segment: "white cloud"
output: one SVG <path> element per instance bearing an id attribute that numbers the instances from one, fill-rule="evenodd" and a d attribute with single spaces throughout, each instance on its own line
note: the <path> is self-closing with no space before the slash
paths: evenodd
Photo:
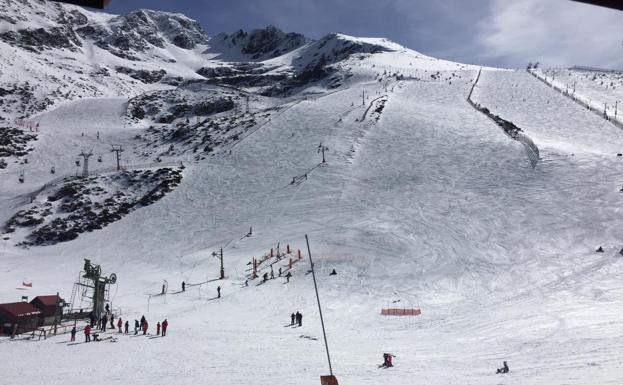
<path id="1" fill-rule="evenodd" d="M 489 16 L 478 23 L 478 43 L 484 48 L 483 58 L 503 58 L 502 62 L 518 64 L 538 60 L 547 66 L 589 65 L 623 69 L 623 12 L 564 0 L 493 0 Z"/>

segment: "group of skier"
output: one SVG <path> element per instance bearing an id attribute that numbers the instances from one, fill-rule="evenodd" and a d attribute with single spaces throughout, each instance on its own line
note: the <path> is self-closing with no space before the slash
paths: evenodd
<path id="1" fill-rule="evenodd" d="M 292 326 L 296 324 L 298 324 L 299 327 L 302 327 L 302 322 L 303 316 L 298 310 L 296 313 L 292 313 L 291 316 L 291 321 L 290 325 Z"/>
<path id="2" fill-rule="evenodd" d="M 149 325 L 144 315 L 142 315 L 140 322 L 135 319 L 135 325 L 134 334 L 137 335 L 139 331 L 142 331 L 144 336 L 145 334 L 146 336 Z M 161 336 L 159 335 L 165 336 L 167 331 L 168 325 L 168 321 L 166 318 L 162 323 L 157 321 L 156 328 L 156 336 Z"/>
<path id="3" fill-rule="evenodd" d="M 102 332 L 106 332 L 106 325 L 110 322 L 111 327 L 114 331 L 114 316 L 111 314 L 106 314 L 97 322 L 98 330 Z M 138 335 L 139 331 L 142 331 L 143 335 L 147 335 L 149 325 L 144 315 L 141 318 L 140 323 L 135 318 L 134 325 L 134 334 Z M 86 324 L 83 330 L 85 337 L 85 342 L 91 342 L 91 335 L 93 334 L 93 340 L 98 342 L 98 334 L 92 333 L 94 325 L 93 318 L 92 316 L 90 322 Z M 165 319 L 161 322 L 157 322 L 156 327 L 156 335 L 165 337 L 168 326 L 168 320 Z M 122 319 L 118 317 L 117 326 L 118 334 L 129 334 L 129 328 L 130 324 L 127 319 L 124 324 Z M 71 331 L 71 342 L 75 341 L 77 330 L 76 326 L 74 325 Z"/>

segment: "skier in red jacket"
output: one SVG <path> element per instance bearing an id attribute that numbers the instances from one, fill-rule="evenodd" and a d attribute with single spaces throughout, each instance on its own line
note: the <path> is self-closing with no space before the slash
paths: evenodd
<path id="1" fill-rule="evenodd" d="M 148 323 L 149 322 L 145 321 L 143 327 L 143 335 L 146 335 L 148 328 Z"/>
<path id="2" fill-rule="evenodd" d="M 118 328 L 118 333 L 122 334 L 122 328 L 123 324 L 121 316 L 118 320 L 117 324 Z"/>
<path id="3" fill-rule="evenodd" d="M 88 324 L 87 324 L 84 329 L 85 338 L 85 342 L 89 342 L 91 341 L 90 336 L 91 330 L 91 326 Z"/>

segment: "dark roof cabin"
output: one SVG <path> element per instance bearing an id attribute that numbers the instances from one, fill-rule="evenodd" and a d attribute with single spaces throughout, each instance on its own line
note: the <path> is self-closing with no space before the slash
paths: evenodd
<path id="1" fill-rule="evenodd" d="M 28 332 L 35 330 L 39 324 L 41 312 L 38 308 L 27 302 L 18 302 L 12 303 L 0 304 L 0 334 L 5 334 L 10 335 Z"/>
<path id="2" fill-rule="evenodd" d="M 57 295 L 49 295 L 47 296 L 38 296 L 33 299 L 30 304 L 37 308 L 41 313 L 40 325 L 50 325 L 54 323 L 55 318 L 58 314 L 59 320 L 62 313 L 62 309 L 64 302 L 62 298 Z"/>

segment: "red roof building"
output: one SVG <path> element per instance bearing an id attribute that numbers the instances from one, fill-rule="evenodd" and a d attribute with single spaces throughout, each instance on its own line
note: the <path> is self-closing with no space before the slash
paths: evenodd
<path id="1" fill-rule="evenodd" d="M 60 320 L 62 313 L 63 306 L 64 302 L 62 298 L 56 295 L 50 295 L 46 296 L 37 296 L 29 303 L 41 311 L 40 325 L 49 325 L 53 324 L 56 317 Z"/>
<path id="2" fill-rule="evenodd" d="M 11 335 L 32 331 L 36 329 L 39 323 L 41 312 L 38 308 L 29 303 L 23 302 L 12 303 L 0 304 L 0 333 Z"/>

